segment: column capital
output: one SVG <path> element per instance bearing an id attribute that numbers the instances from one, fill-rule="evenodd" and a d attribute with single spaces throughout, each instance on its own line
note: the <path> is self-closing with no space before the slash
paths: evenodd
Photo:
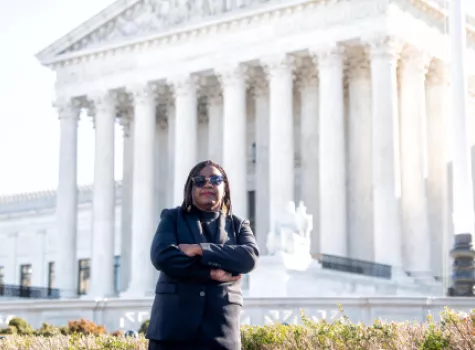
<path id="1" fill-rule="evenodd" d="M 269 84 L 268 80 L 264 77 L 261 78 L 263 79 L 259 79 L 254 82 L 252 91 L 255 98 L 258 98 L 267 95 L 269 91 Z"/>
<path id="2" fill-rule="evenodd" d="M 202 101 L 198 101 L 197 110 L 198 124 L 207 124 L 209 121 L 207 109 L 207 105 L 205 101 L 201 100 Z"/>
<path id="3" fill-rule="evenodd" d="M 60 98 L 53 102 L 53 107 L 57 109 L 58 115 L 58 119 L 63 120 L 72 120 L 77 121 L 79 120 L 81 105 L 80 101 L 75 99 L 65 98 Z"/>
<path id="4" fill-rule="evenodd" d="M 310 50 L 310 51 L 313 56 L 314 60 L 316 60 L 317 66 L 319 69 L 332 67 L 337 66 L 341 66 L 343 61 L 345 57 L 345 51 L 343 47 L 336 43 L 334 44 L 329 44 Z"/>
<path id="5" fill-rule="evenodd" d="M 370 63 L 368 58 L 364 52 L 354 52 L 348 56 L 347 63 L 347 72 L 350 79 L 366 78 L 370 76 Z"/>
<path id="6" fill-rule="evenodd" d="M 214 84 L 212 85 L 208 85 L 205 90 L 206 95 L 207 97 L 208 105 L 217 105 L 222 103 L 223 96 L 221 86 L 218 84 Z"/>
<path id="7" fill-rule="evenodd" d="M 236 64 L 230 64 L 224 65 L 218 68 L 215 68 L 216 75 L 220 84 L 224 88 L 225 86 L 234 85 L 234 86 L 240 84 L 246 85 L 249 80 L 249 70 L 247 66 L 238 63 Z"/>
<path id="8" fill-rule="evenodd" d="M 281 76 L 285 74 L 289 74 L 293 75 L 295 67 L 295 61 L 293 57 L 288 55 L 285 52 L 280 54 L 276 54 L 261 58 L 261 63 L 262 63 L 265 74 L 270 78 Z"/>
<path id="9" fill-rule="evenodd" d="M 121 115 L 119 119 L 119 123 L 122 127 L 123 131 L 123 137 L 125 138 L 130 137 L 131 133 L 131 127 L 133 116 L 133 112 L 131 108 L 127 108 Z"/>
<path id="10" fill-rule="evenodd" d="M 114 114 L 116 110 L 117 94 L 109 91 L 96 91 L 88 94 L 88 100 L 90 101 L 89 106 L 89 115 L 92 119 L 93 128 L 95 129 L 96 125 L 96 120 L 97 114 Z M 112 116 L 115 118 L 115 115 Z"/>
<path id="11" fill-rule="evenodd" d="M 376 59 L 383 59 L 387 60 L 391 63 L 396 63 L 400 56 L 403 46 L 403 42 L 397 37 L 385 34 L 372 35 L 372 36 L 365 37 L 361 40 L 366 44 L 366 49 L 371 60 Z"/>
<path id="12" fill-rule="evenodd" d="M 196 94 L 196 91 L 199 85 L 199 82 L 197 78 L 191 75 L 178 75 L 168 79 L 169 85 L 170 83 L 170 88 L 172 92 L 175 97 L 180 96 L 186 96 L 192 94 Z"/>
<path id="13" fill-rule="evenodd" d="M 150 84 L 146 83 L 144 84 L 139 84 L 131 85 L 125 89 L 129 92 L 131 98 L 135 104 L 142 104 L 155 103 L 157 96 L 159 87 L 155 84 Z"/>
<path id="14" fill-rule="evenodd" d="M 426 52 L 418 49 L 414 47 L 410 47 L 403 50 L 401 54 L 401 66 L 404 70 L 408 70 L 408 74 L 419 74 L 421 73 L 425 75 L 428 71 L 429 67 L 432 57 Z"/>
<path id="15" fill-rule="evenodd" d="M 308 60 L 302 60 L 302 63 L 299 68 L 297 75 L 297 87 L 300 91 L 306 87 L 311 86 L 318 84 L 318 70 L 316 66 L 315 61 L 311 56 Z"/>
<path id="16" fill-rule="evenodd" d="M 87 97 L 89 101 L 89 115 L 92 119 L 93 127 L 94 129 L 96 125 L 96 117 L 98 113 L 103 114 L 111 114 L 115 113 L 116 109 L 117 99 L 117 95 L 115 92 L 107 91 L 95 91 L 90 93 Z M 113 117 L 115 118 L 115 114 Z"/>
<path id="17" fill-rule="evenodd" d="M 426 82 L 430 85 L 449 85 L 449 71 L 448 67 L 443 62 L 436 60 L 432 60 L 428 67 L 428 71 L 426 77 Z"/>

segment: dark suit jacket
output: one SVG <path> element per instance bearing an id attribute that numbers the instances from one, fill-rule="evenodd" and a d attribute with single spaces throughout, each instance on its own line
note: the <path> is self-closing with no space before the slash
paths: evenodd
<path id="1" fill-rule="evenodd" d="M 237 274 L 245 274 L 254 269 L 259 255 L 258 248 L 249 221 L 223 214 L 219 218 L 219 235 L 215 243 L 206 243 L 197 214 L 185 212 L 180 207 L 173 209 L 162 210 L 160 221 L 151 248 L 151 260 L 156 269 L 161 270 L 156 287 L 156 293 L 146 337 L 150 339 L 165 341 L 200 341 L 210 345 L 210 348 L 240 349 L 240 315 L 243 304 L 241 281 L 226 283 L 219 283 L 210 278 L 210 268 L 219 268 Z M 199 257 L 188 257 L 178 249 L 178 244 L 201 244 L 203 254 Z"/>

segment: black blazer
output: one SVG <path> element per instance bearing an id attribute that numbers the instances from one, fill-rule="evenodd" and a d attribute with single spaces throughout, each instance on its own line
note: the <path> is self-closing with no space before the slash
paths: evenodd
<path id="1" fill-rule="evenodd" d="M 241 349 L 240 328 L 240 315 L 243 304 L 241 281 L 222 283 L 210 279 L 210 268 L 219 268 L 237 274 L 245 274 L 254 269 L 259 255 L 259 251 L 248 220 L 243 220 L 233 215 L 221 215 L 219 221 L 220 234 L 215 243 L 206 243 L 197 213 L 192 212 L 188 213 L 178 208 L 162 210 L 159 224 L 151 246 L 151 260 L 156 269 L 160 270 L 146 338 L 164 341 L 195 341 L 206 344 L 211 348 L 232 349 Z M 202 256 L 188 257 L 178 249 L 178 244 L 200 244 L 203 251 Z"/>

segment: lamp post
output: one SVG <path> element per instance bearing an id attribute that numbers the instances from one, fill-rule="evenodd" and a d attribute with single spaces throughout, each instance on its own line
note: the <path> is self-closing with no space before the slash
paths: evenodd
<path id="1" fill-rule="evenodd" d="M 474 263 L 475 253 L 473 249 L 474 213 L 474 205 L 472 185 L 471 158 L 467 126 L 467 112 L 468 88 L 466 62 L 466 21 L 465 0 L 449 0 L 449 25 L 451 61 L 450 65 L 451 97 L 451 112 L 450 116 L 452 132 L 453 207 L 454 246 L 450 253 L 453 259 L 452 276 L 452 285 L 447 292 L 451 296 L 474 296 L 473 288 L 475 284 L 475 267 Z"/>

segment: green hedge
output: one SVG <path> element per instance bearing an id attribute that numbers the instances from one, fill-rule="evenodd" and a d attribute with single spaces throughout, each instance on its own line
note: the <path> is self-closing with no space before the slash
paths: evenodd
<path id="1" fill-rule="evenodd" d="M 385 323 L 377 320 L 372 325 L 356 324 L 352 323 L 345 317 L 331 323 L 323 321 L 317 322 L 312 322 L 303 314 L 301 325 L 242 326 L 242 341 L 244 350 L 279 349 L 285 350 L 308 349 L 367 350 L 414 349 L 421 350 L 464 349 L 475 349 L 475 312 L 465 315 L 447 309 L 441 315 L 441 322 L 436 322 L 430 317 L 424 322 Z M 32 330 L 26 322 L 17 320 L 10 322 L 9 329 L 16 329 L 5 339 L 0 341 L 0 349 L 124 349 L 147 350 L 147 341 L 142 334 L 137 338 L 125 337 L 119 333 L 111 334 L 100 334 L 103 328 L 99 326 L 99 334 L 93 334 L 91 324 L 82 327 L 90 329 L 89 334 L 81 329 L 84 321 L 73 321 L 76 326 L 76 331 L 68 334 L 64 329 L 42 326 L 43 330 L 49 329 L 43 334 L 38 330 Z"/>

